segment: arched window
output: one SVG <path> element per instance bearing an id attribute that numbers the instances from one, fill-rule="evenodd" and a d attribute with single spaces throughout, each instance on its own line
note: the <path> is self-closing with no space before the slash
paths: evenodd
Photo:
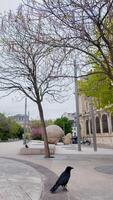
<path id="1" fill-rule="evenodd" d="M 100 121 L 99 117 L 96 117 L 96 133 L 100 133 L 101 132 L 100 129 Z"/>
<path id="2" fill-rule="evenodd" d="M 113 133 L 113 114 L 111 117 L 111 121 L 112 131 Z"/>
<path id="3" fill-rule="evenodd" d="M 103 133 L 108 133 L 108 125 L 107 116 L 108 115 L 104 114 L 102 116 L 102 121 Z"/>
<path id="4" fill-rule="evenodd" d="M 86 134 L 89 135 L 89 122 L 90 121 L 86 120 Z"/>
<path id="5" fill-rule="evenodd" d="M 92 120 L 90 120 L 90 131 L 92 135 Z"/>

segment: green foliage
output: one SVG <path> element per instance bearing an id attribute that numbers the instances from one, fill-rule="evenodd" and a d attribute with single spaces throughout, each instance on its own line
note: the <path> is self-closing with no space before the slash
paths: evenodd
<path id="1" fill-rule="evenodd" d="M 73 132 L 72 131 L 71 121 L 66 117 L 62 117 L 57 119 L 54 121 L 54 125 L 55 124 L 59 126 L 63 129 L 65 134 Z"/>
<path id="2" fill-rule="evenodd" d="M 104 108 L 112 110 L 113 108 L 112 103 L 113 105 L 113 88 L 111 80 L 108 77 L 108 76 L 101 72 L 98 66 L 96 66 L 93 70 L 94 74 L 87 76 L 87 78 L 79 81 L 79 89 L 81 94 L 85 94 L 87 96 L 91 96 L 93 97 L 95 106 L 97 109 Z M 100 73 L 95 73 L 98 72 Z"/>
<path id="3" fill-rule="evenodd" d="M 14 121 L 9 118 L 8 119 L 9 127 L 9 131 L 11 138 L 17 138 L 20 131 L 20 125 Z"/>
<path id="4" fill-rule="evenodd" d="M 3 140 L 8 140 L 10 138 L 17 138 L 19 137 L 20 139 L 20 134 L 22 133 L 21 126 L 11 119 L 6 117 L 5 116 L 4 114 L 0 113 L 0 139 Z"/>
<path id="5" fill-rule="evenodd" d="M 9 137 L 10 139 L 9 130 L 9 125 L 7 119 L 4 114 L 0 113 L 0 139 L 3 140 L 8 140 Z"/>
<path id="6" fill-rule="evenodd" d="M 23 139 L 24 129 L 24 128 L 20 126 L 18 131 L 17 136 L 19 139 Z"/>

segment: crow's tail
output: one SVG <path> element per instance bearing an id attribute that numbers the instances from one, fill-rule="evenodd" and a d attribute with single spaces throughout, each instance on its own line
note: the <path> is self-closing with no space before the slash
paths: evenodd
<path id="1" fill-rule="evenodd" d="M 59 186 L 60 185 L 56 184 L 49 190 L 53 193 L 57 190 L 57 189 Z"/>

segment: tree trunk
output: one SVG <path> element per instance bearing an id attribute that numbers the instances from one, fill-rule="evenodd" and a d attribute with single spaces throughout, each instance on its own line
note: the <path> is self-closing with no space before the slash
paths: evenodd
<path id="1" fill-rule="evenodd" d="M 50 158 L 50 152 L 49 148 L 47 135 L 45 123 L 44 119 L 43 110 L 41 103 L 42 102 L 39 102 L 37 103 L 39 112 L 40 118 L 42 124 L 43 132 L 44 141 L 45 155 L 46 158 Z"/>

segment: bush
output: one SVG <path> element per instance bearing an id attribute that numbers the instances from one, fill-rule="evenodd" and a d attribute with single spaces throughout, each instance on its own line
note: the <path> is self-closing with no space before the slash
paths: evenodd
<path id="1" fill-rule="evenodd" d="M 23 139 L 24 130 L 21 126 L 18 131 L 17 136 L 19 139 Z"/>
<path id="2" fill-rule="evenodd" d="M 62 117 L 57 119 L 54 121 L 54 125 L 55 124 L 62 128 L 63 129 L 65 134 L 70 133 L 72 133 L 72 127 L 71 122 L 68 118 L 64 117 Z"/>
<path id="3" fill-rule="evenodd" d="M 5 117 L 5 115 L 1 113 L 0 113 L 0 139 L 6 141 L 4 140 L 8 140 L 10 138 L 18 138 L 22 136 L 22 130 L 20 125 L 10 118 L 8 117 L 9 118 Z"/>
<path id="4" fill-rule="evenodd" d="M 0 137 L 1 141 L 8 141 L 8 140 L 10 137 L 8 132 L 5 133 L 1 132 L 0 133 Z"/>

